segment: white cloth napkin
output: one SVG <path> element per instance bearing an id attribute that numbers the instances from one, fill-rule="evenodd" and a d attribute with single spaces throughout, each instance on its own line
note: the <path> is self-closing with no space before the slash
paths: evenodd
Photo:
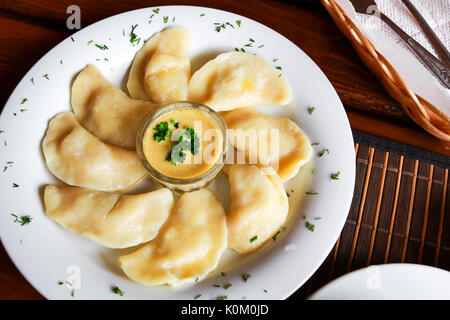
<path id="1" fill-rule="evenodd" d="M 336 0 L 348 16 L 366 36 L 376 48 L 393 66 L 413 91 L 450 116 L 450 90 L 444 87 L 440 82 L 396 33 L 377 17 L 356 13 L 350 0 Z M 375 0 L 379 9 L 407 33 L 437 57 L 439 57 L 420 26 L 407 8 L 400 0 Z M 450 0 L 410 0 L 425 19 L 448 50 L 450 46 Z"/>

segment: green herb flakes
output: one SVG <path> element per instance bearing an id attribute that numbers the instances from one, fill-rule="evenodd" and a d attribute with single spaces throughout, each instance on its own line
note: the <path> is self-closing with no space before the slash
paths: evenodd
<path id="1" fill-rule="evenodd" d="M 339 180 L 340 172 L 339 170 L 339 172 L 332 174 L 331 175 L 331 179 L 335 180 Z"/>
<path id="2" fill-rule="evenodd" d="M 245 281 L 243 282 L 247 282 L 247 281 L 251 276 L 251 274 L 247 273 L 248 274 L 244 274 L 242 277 L 242 279 Z"/>
<path id="3" fill-rule="evenodd" d="M 32 217 L 28 215 L 24 216 L 21 216 L 19 220 L 19 217 L 17 215 L 13 214 L 10 214 L 16 219 L 12 222 L 16 222 L 18 223 L 22 226 L 27 225 L 31 222 L 32 218 Z"/>
<path id="4" fill-rule="evenodd" d="M 124 296 L 124 291 L 122 291 L 119 287 L 115 286 L 112 288 L 112 289 L 114 293 L 120 295 L 120 296 Z"/>
<path id="5" fill-rule="evenodd" d="M 95 46 L 101 50 L 105 50 L 109 49 L 105 44 L 101 45 L 99 44 L 95 44 Z"/>

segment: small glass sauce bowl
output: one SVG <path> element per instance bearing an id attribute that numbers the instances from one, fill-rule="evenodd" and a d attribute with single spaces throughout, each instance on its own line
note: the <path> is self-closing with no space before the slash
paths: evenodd
<path id="1" fill-rule="evenodd" d="M 152 178 L 160 184 L 172 190 L 179 192 L 188 192 L 203 188 L 213 181 L 225 164 L 228 151 L 228 138 L 227 127 L 223 119 L 216 111 L 205 105 L 198 103 L 187 101 L 179 101 L 164 105 L 144 120 L 138 132 L 136 142 L 136 149 L 138 157 Z M 204 172 L 196 176 L 188 178 L 176 178 L 168 176 L 155 169 L 145 156 L 144 149 L 144 139 L 147 132 L 151 133 L 160 119 L 167 114 L 180 109 L 192 109 L 203 114 L 213 121 L 222 136 L 222 149 L 214 164 Z M 201 142 L 202 137 L 199 137 Z"/>

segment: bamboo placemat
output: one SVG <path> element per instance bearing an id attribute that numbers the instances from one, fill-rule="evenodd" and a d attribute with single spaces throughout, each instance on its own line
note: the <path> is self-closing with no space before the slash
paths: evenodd
<path id="1" fill-rule="evenodd" d="M 356 178 L 354 196 L 347 220 L 342 232 L 333 249 L 325 261 L 312 277 L 294 294 L 288 299 L 303 299 L 330 281 L 351 271 L 375 264 L 396 263 L 415 263 L 428 265 L 450 270 L 450 198 L 448 194 L 450 158 L 418 149 L 403 146 L 401 150 L 395 149 L 396 145 L 384 139 L 370 137 L 354 131 L 356 159 Z"/>

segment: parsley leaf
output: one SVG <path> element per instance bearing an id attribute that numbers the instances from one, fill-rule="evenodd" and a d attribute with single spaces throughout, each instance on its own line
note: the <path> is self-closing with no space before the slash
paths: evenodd
<path id="1" fill-rule="evenodd" d="M 124 295 L 124 291 L 122 291 L 119 287 L 116 286 L 112 288 L 112 289 L 115 294 L 120 294 L 118 295 L 122 296 Z"/>
<path id="2" fill-rule="evenodd" d="M 171 132 L 169 128 L 168 122 L 161 122 L 154 128 L 153 129 L 155 132 L 153 136 L 156 141 L 159 142 L 163 141 L 171 135 Z"/>

